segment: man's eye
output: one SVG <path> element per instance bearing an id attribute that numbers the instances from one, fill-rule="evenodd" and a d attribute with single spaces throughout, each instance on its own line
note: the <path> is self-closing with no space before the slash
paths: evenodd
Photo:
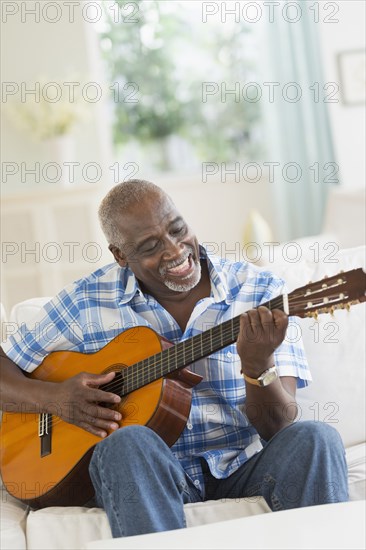
<path id="1" fill-rule="evenodd" d="M 148 253 L 152 252 L 157 248 L 158 244 L 158 242 L 157 242 L 145 246 L 142 251 L 144 253 Z"/>
<path id="2" fill-rule="evenodd" d="M 171 233 L 174 235 L 184 234 L 183 233 L 185 232 L 186 228 L 186 226 L 181 226 L 179 227 L 178 227 L 174 229 L 173 229 Z"/>

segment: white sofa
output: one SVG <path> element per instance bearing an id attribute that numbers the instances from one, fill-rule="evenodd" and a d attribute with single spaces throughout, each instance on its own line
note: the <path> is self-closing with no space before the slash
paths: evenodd
<path id="1" fill-rule="evenodd" d="M 291 338 L 302 336 L 313 376 L 313 382 L 309 387 L 298 391 L 299 420 L 310 419 L 329 423 L 339 431 L 346 447 L 351 500 L 364 500 L 366 495 L 365 365 L 365 304 L 353 306 L 350 312 L 343 310 L 336 311 L 334 317 L 326 315 L 319 317 L 318 321 L 311 319 L 302 319 L 292 325 Z M 55 507 L 32 512 L 8 495 L 3 488 L 1 502 L 1 549 L 67 549 L 86 548 L 89 542 L 100 539 L 108 539 L 111 535 L 106 516 L 102 510 L 78 507 L 67 508 Z M 268 267 L 286 279 L 290 291 L 305 284 L 310 280 L 315 281 L 327 275 L 358 267 L 365 267 L 365 247 L 337 251 L 332 257 L 324 246 L 318 248 L 326 252 L 321 259 L 315 256 L 313 247 L 310 253 L 306 253 L 306 243 L 302 256 L 295 262 L 286 261 L 279 249 Z M 269 512 L 269 508 L 261 498 L 256 498 L 249 502 L 243 499 L 186 505 L 187 526 L 194 526 Z M 13 329 L 14 323 L 19 324 L 33 315 L 46 299 L 40 298 L 17 304 L 10 313 L 9 320 L 2 325 L 3 333 Z M 267 519 L 263 516 L 263 529 Z"/>

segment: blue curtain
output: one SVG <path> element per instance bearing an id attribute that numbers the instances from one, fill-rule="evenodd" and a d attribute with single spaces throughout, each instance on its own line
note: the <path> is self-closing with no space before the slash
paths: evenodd
<path id="1" fill-rule="evenodd" d="M 267 59 L 264 76 L 272 83 L 279 83 L 279 86 L 272 85 L 274 91 L 273 102 L 267 101 L 265 109 L 265 125 L 268 141 L 268 160 L 281 164 L 273 168 L 274 180 L 271 185 L 275 224 L 275 232 L 282 241 L 304 236 L 317 234 L 321 230 L 328 187 L 338 182 L 339 175 L 337 169 L 327 108 L 327 101 L 339 100 L 335 86 L 324 81 L 317 25 L 314 21 L 314 14 L 309 8 L 309 2 L 297 2 L 298 7 L 297 14 L 302 16 L 295 22 L 287 22 L 283 16 L 277 16 L 274 21 L 266 25 Z M 296 6 L 286 13 L 292 19 L 296 19 Z M 281 1 L 281 8 L 287 3 Z"/>

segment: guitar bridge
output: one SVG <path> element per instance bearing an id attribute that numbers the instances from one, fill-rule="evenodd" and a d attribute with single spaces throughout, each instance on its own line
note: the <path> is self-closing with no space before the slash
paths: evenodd
<path id="1" fill-rule="evenodd" d="M 46 413 L 42 413 L 39 415 L 38 426 L 38 435 L 40 439 L 41 448 L 40 450 L 41 458 L 51 454 L 52 446 L 51 447 L 52 438 L 51 440 L 52 432 L 52 414 Z"/>

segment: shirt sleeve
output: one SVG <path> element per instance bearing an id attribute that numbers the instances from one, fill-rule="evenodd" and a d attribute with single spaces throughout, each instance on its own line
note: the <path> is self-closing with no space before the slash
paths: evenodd
<path id="1" fill-rule="evenodd" d="M 274 355 L 275 362 L 280 376 L 292 376 L 296 378 L 298 388 L 306 387 L 312 380 L 311 374 L 306 357 L 302 340 L 301 326 L 298 318 L 293 316 L 289 316 L 289 323 L 284 340 L 280 346 L 275 350 Z M 273 276 L 267 290 L 261 300 L 262 304 L 274 298 L 287 292 L 286 286 L 283 280 Z"/>
<path id="2" fill-rule="evenodd" d="M 9 337 L 2 347 L 7 356 L 23 370 L 30 373 L 35 370 L 47 355 L 53 351 L 59 350 L 84 351 L 83 337 L 77 295 L 77 288 L 74 283 L 66 287 L 55 297 L 44 306 L 31 320 L 18 326 L 17 332 Z"/>

